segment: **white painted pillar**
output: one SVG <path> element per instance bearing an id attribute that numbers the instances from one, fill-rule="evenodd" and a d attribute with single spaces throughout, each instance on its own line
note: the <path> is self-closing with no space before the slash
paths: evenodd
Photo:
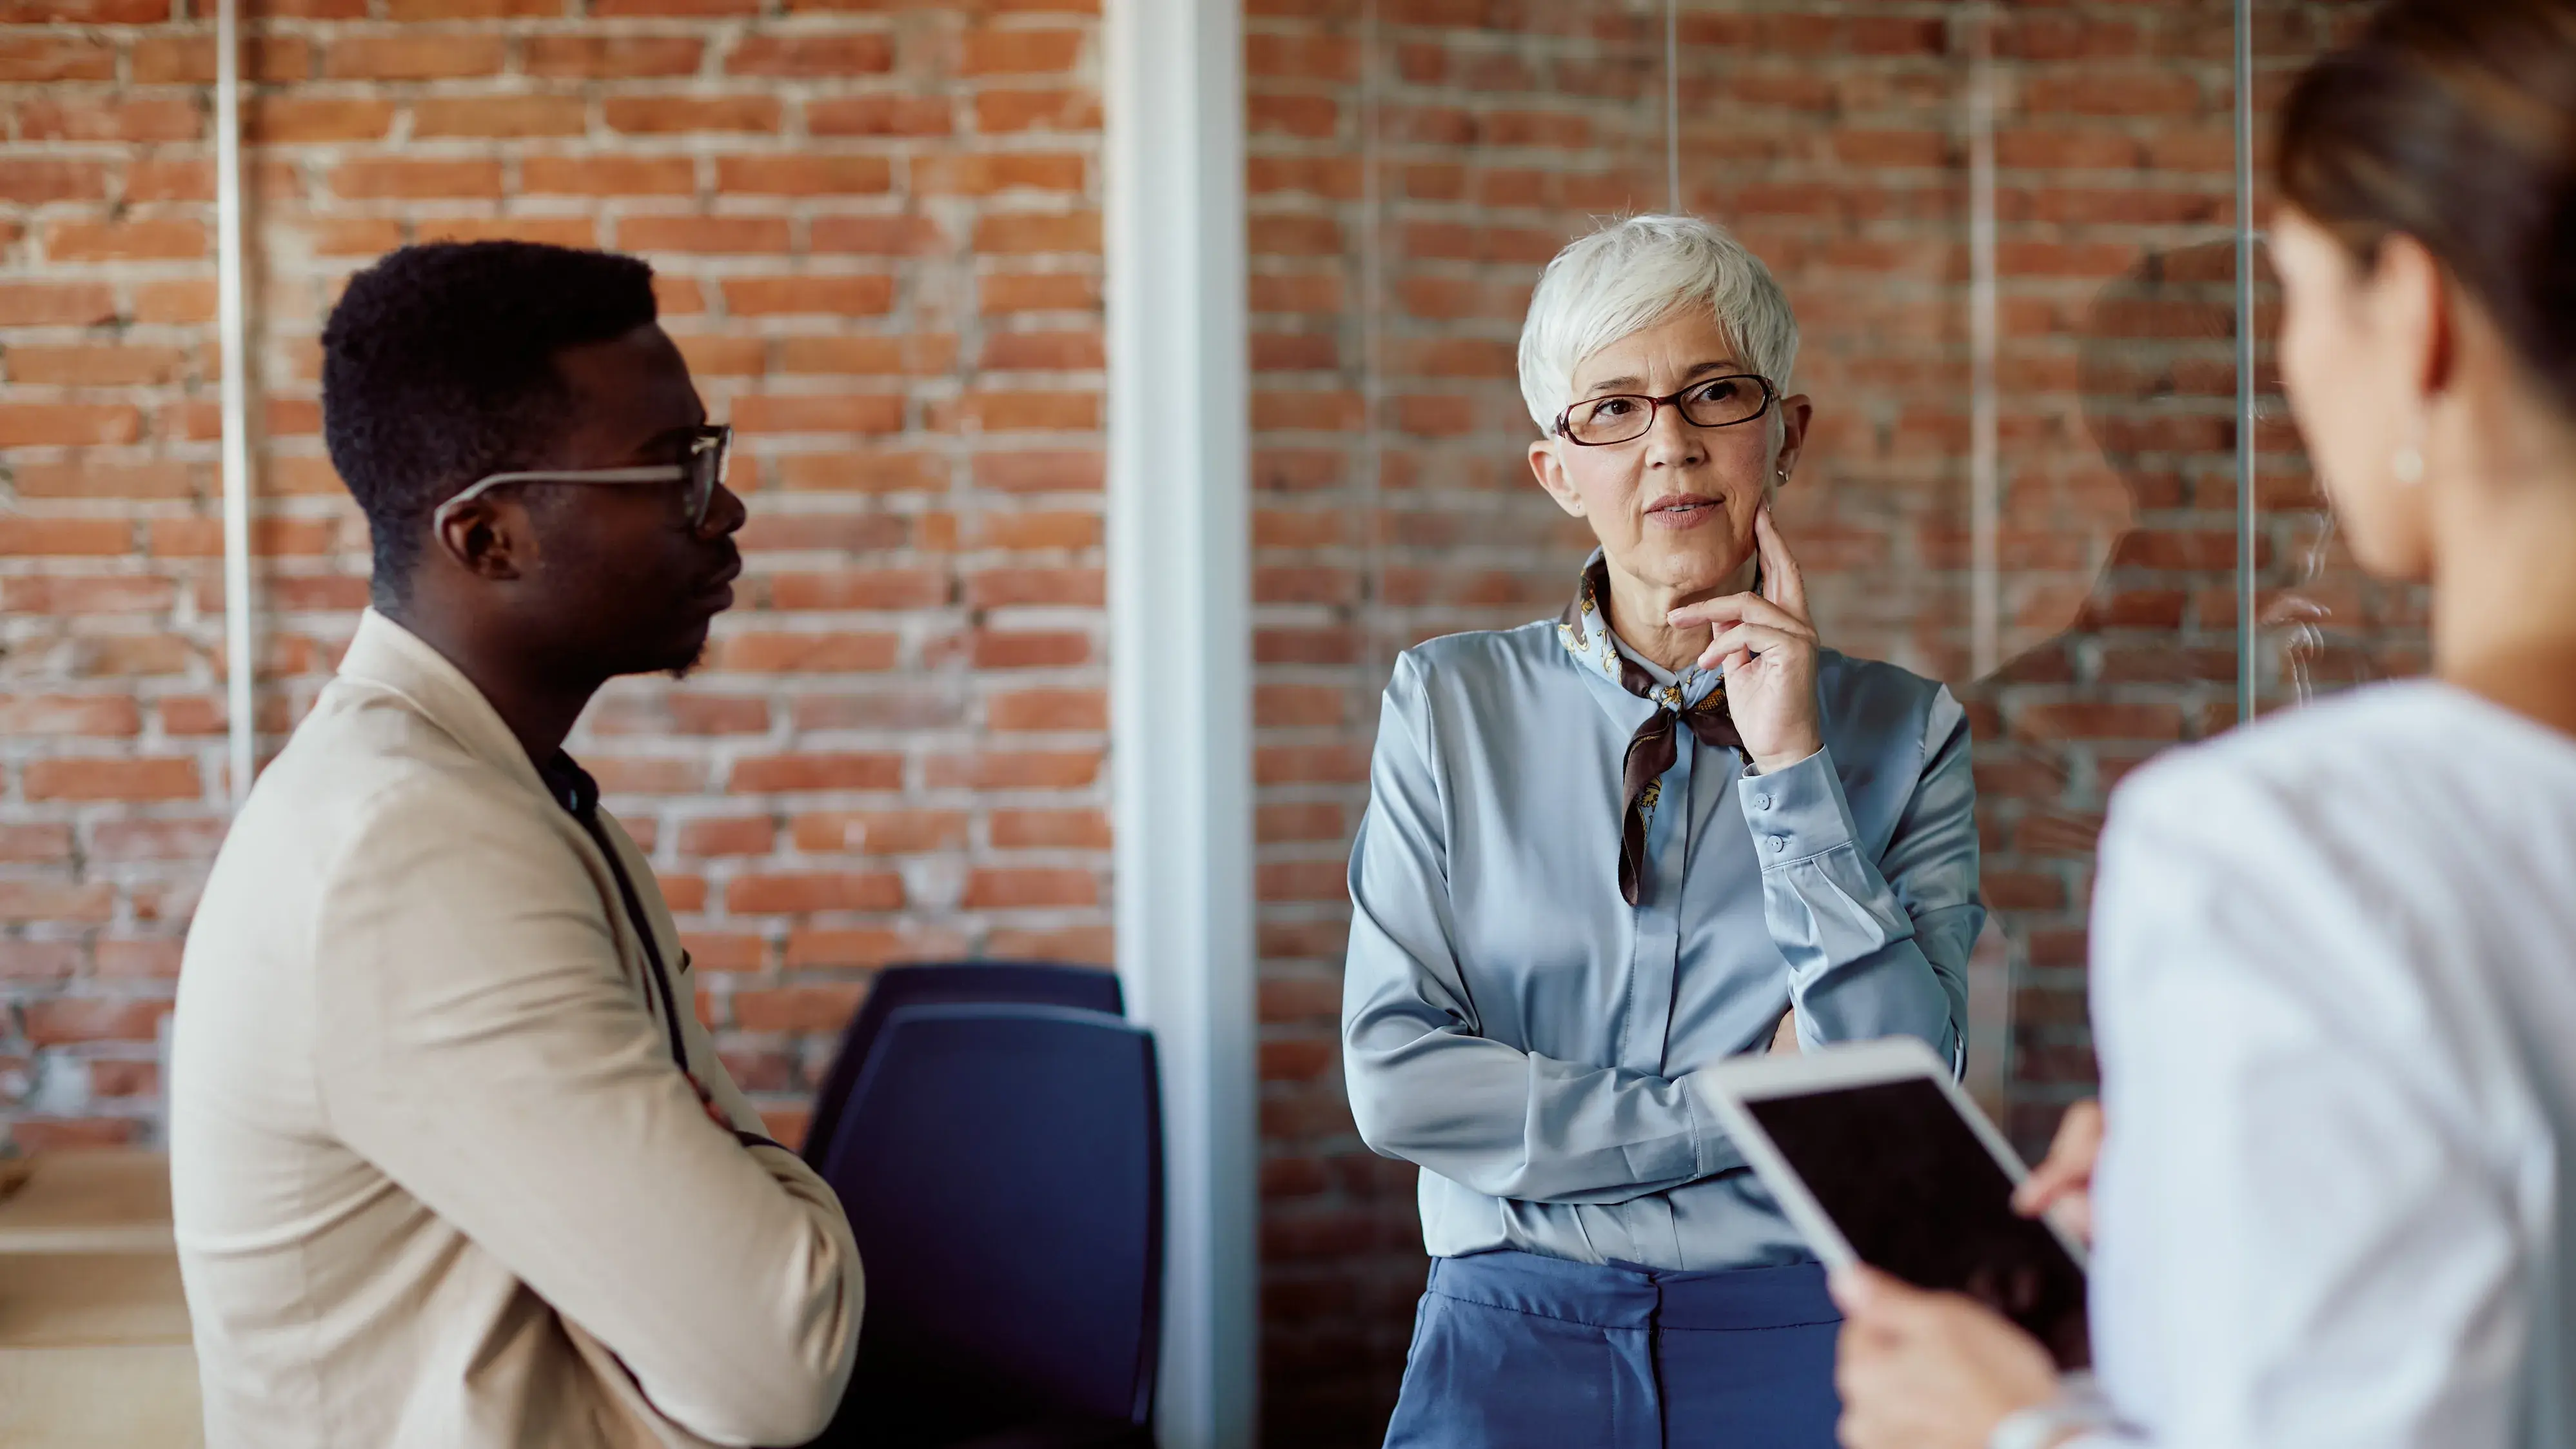
<path id="1" fill-rule="evenodd" d="M 249 353 L 243 222 L 239 58 L 240 42 L 237 0 L 217 0 L 218 277 L 219 338 L 225 364 L 221 384 L 225 629 L 227 676 L 229 798 L 236 810 L 249 794 L 255 766 L 254 672 L 250 556 L 251 485 L 248 440 L 248 390 L 252 361 Z"/>
<path id="2" fill-rule="evenodd" d="M 1105 24 L 1109 434 L 1108 533 L 1118 965 L 1136 1018 L 1155 1029 L 1162 1063 L 1167 1174 L 1166 1295 L 1157 1425 L 1164 1449 L 1244 1449 L 1254 1441 L 1257 1353 L 1255 1021 L 1250 706 L 1248 343 L 1244 219 L 1244 105 L 1240 0 L 1109 0 Z"/>

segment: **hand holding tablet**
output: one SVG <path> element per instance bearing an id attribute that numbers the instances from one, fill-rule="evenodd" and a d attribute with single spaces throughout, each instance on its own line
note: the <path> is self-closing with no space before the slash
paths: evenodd
<path id="1" fill-rule="evenodd" d="M 1808 1053 L 1733 1059 L 1703 1074 L 1710 1099 L 1766 1187 L 1829 1269 L 1863 1262 L 1920 1287 L 1964 1293 L 1987 1304 L 2040 1339 L 2062 1368 L 2088 1364 L 2083 1248 L 2050 1223 L 2020 1216 L 2012 1200 L 2027 1172 L 2002 1137 L 1957 1086 L 1946 1064 L 1917 1039 L 1891 1038 Z"/>

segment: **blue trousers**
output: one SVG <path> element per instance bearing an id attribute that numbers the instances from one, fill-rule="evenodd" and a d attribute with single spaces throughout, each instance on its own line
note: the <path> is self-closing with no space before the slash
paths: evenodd
<path id="1" fill-rule="evenodd" d="M 1664 1272 L 1623 1265 L 1595 1266 L 1513 1251 L 1433 1260 L 1386 1449 L 1806 1449 L 1833 1449 L 1839 1406 L 1832 1375 L 1840 1316 L 1829 1299 L 1823 1267 L 1813 1264 L 1719 1272 Z"/>

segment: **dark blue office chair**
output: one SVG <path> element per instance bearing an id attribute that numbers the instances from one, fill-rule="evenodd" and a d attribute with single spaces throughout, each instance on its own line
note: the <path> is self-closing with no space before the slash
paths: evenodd
<path id="1" fill-rule="evenodd" d="M 1159 1097 L 1151 1033 L 1098 1011 L 1014 1004 L 910 1004 L 887 1014 L 820 1163 L 844 1203 L 866 1267 L 866 1302 L 857 1365 L 838 1421 L 822 1443 L 878 1449 L 1148 1449 L 1159 1336 L 1163 1210 Z"/>
<path id="2" fill-rule="evenodd" d="M 822 1170 L 824 1147 L 831 1141 L 843 1109 L 870 1048 L 891 1012 L 906 1005 L 975 1002 L 1045 1004 L 1123 1015 L 1123 997 L 1116 973 L 1096 967 L 1034 962 L 977 962 L 899 964 L 882 969 L 849 1023 L 815 1100 L 802 1152 L 809 1166 Z"/>

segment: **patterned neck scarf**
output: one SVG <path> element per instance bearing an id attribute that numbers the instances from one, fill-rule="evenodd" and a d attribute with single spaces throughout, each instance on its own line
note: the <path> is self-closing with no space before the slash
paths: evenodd
<path id="1" fill-rule="evenodd" d="M 1609 596 L 1606 560 L 1598 553 L 1585 565 L 1576 595 L 1559 621 L 1558 638 L 1577 660 L 1638 697 L 1652 701 L 1658 708 L 1631 736 L 1623 760 L 1624 799 L 1618 875 L 1622 898 L 1633 908 L 1641 903 L 1646 835 L 1660 792 L 1660 777 L 1678 760 L 1677 721 L 1687 726 L 1702 744 L 1743 750 L 1742 742 L 1729 712 L 1722 680 L 1695 703 L 1685 704 L 1680 684 L 1660 685 L 1644 667 L 1620 651 L 1613 640 L 1602 601 Z"/>

